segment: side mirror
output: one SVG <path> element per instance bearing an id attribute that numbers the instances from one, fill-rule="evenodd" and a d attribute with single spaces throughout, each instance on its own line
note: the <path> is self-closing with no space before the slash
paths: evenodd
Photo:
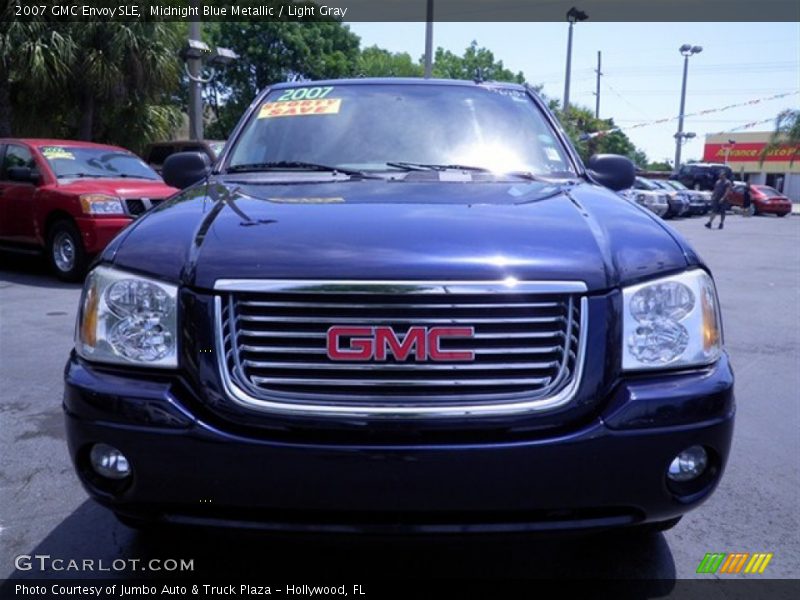
<path id="1" fill-rule="evenodd" d="M 40 180 L 40 175 L 38 171 L 29 167 L 10 167 L 7 171 L 7 178 L 11 181 L 22 183 L 38 184 Z"/>
<path id="2" fill-rule="evenodd" d="M 197 182 L 202 180 L 207 177 L 211 170 L 211 163 L 209 158 L 204 152 L 181 152 L 170 155 L 165 161 L 162 168 L 162 177 L 167 185 L 180 189 L 186 188 Z"/>
<path id="3" fill-rule="evenodd" d="M 592 156 L 588 162 L 587 167 L 589 171 L 590 178 L 596 182 L 614 191 L 618 191 L 632 187 L 635 180 L 635 166 L 631 160 L 623 156 L 611 154 L 599 154 Z"/>

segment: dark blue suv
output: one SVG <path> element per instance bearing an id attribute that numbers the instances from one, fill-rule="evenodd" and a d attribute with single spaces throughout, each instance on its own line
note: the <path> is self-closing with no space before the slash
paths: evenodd
<path id="1" fill-rule="evenodd" d="M 186 189 L 133 223 L 106 248 L 85 281 L 73 353 L 66 367 L 64 405 L 70 451 L 78 474 L 90 495 L 132 526 L 166 523 L 229 525 L 286 530 L 390 532 L 501 532 L 633 527 L 664 529 L 707 498 L 719 482 L 729 452 L 734 420 L 733 375 L 723 345 L 721 319 L 714 281 L 703 261 L 672 228 L 612 191 L 630 187 L 635 173 L 630 160 L 610 155 L 596 156 L 584 167 L 557 121 L 533 91 L 520 85 L 463 81 L 358 79 L 275 85 L 261 93 L 243 117 L 213 169 L 203 153 L 174 154 L 163 167 L 167 182 Z"/>

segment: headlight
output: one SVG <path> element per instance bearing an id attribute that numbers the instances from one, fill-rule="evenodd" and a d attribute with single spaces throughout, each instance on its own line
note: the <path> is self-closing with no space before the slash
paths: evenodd
<path id="1" fill-rule="evenodd" d="M 142 365 L 167 368 L 177 367 L 177 287 L 159 281 L 99 266 L 88 275 L 84 288 L 76 330 L 76 350 L 81 357 L 92 361 Z"/>
<path id="2" fill-rule="evenodd" d="M 696 269 L 673 276 L 629 287 L 623 290 L 624 315 L 623 322 L 623 370 L 633 370 L 685 366 L 698 366 L 712 363 L 719 357 L 722 347 L 721 322 L 714 283 L 710 276 L 702 270 Z"/>
<path id="3" fill-rule="evenodd" d="M 124 209 L 120 198 L 105 194 L 85 194 L 80 196 L 80 202 L 84 214 L 91 214 L 95 215 L 104 214 L 124 214 Z"/>

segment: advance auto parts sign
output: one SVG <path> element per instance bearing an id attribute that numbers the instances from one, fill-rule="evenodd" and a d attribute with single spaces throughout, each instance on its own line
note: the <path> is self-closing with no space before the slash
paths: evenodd
<path id="1" fill-rule="evenodd" d="M 312 115 L 333 114 L 338 114 L 340 110 L 342 99 L 305 99 L 301 100 L 281 101 L 264 103 L 261 107 L 258 117 L 259 119 L 279 117 Z"/>
<path id="2" fill-rule="evenodd" d="M 728 163 L 741 162 L 760 162 L 766 143 L 756 143 L 739 142 L 735 144 L 706 143 L 704 153 L 704 161 L 711 162 L 723 162 L 727 159 Z M 789 162 L 793 159 L 796 161 L 800 160 L 800 146 L 783 145 L 770 149 L 763 158 L 767 162 Z"/>

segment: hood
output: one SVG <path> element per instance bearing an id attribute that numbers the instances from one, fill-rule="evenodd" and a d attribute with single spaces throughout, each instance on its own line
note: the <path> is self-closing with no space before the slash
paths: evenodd
<path id="1" fill-rule="evenodd" d="M 647 212 L 599 186 L 584 184 L 560 187 L 539 183 L 417 183 L 366 180 L 305 184 L 256 184 L 228 181 L 193 187 L 139 220 L 110 246 L 104 257 L 119 266 L 209 290 L 219 278 L 393 280 L 580 280 L 592 290 L 608 289 L 662 272 L 682 269 L 697 258 L 679 243 L 679 238 Z"/>
<path id="2" fill-rule="evenodd" d="M 143 197 L 154 198 L 165 198 L 173 195 L 180 190 L 167 185 L 162 181 L 153 181 L 129 178 L 112 179 L 108 178 L 82 179 L 63 180 L 58 186 L 59 191 L 70 194 L 103 193 L 118 196 L 124 198 L 139 198 Z"/>

